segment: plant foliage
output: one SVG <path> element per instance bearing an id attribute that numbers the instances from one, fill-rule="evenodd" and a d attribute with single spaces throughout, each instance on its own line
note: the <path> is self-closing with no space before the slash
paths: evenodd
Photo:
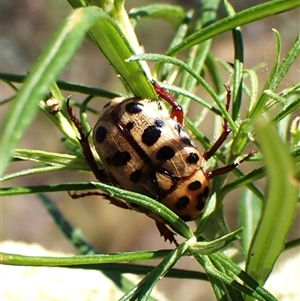
<path id="1" fill-rule="evenodd" d="M 152 99 L 156 98 L 150 79 L 155 78 L 162 86 L 176 94 L 185 112 L 194 104 L 204 109 L 191 120 L 187 116 L 184 123 L 205 149 L 209 149 L 213 142 L 200 131 L 205 112 L 210 111 L 216 116 L 216 129 L 220 115 L 227 120 L 232 130 L 232 136 L 227 143 L 209 164 L 232 162 L 245 154 L 244 149 L 249 143 L 259 152 L 249 160 L 260 163 L 247 175 L 237 169 L 232 172 L 237 176 L 225 184 L 225 177 L 215 178 L 213 185 L 213 191 L 202 219 L 197 222 L 198 229 L 194 232 L 170 210 L 150 198 L 99 182 L 61 183 L 53 185 L 14 187 L 6 185 L 0 189 L 0 196 L 36 193 L 63 232 L 83 256 L 76 256 L 69 258 L 52 258 L 30 257 L 14 254 L 2 254 L 6 264 L 16 265 L 89 267 L 104 271 L 124 292 L 123 300 L 153 300 L 150 295 L 153 288 L 162 277 L 192 278 L 210 280 L 217 300 L 277 300 L 262 287 L 270 274 L 278 257 L 285 248 L 286 239 L 294 219 L 299 195 L 299 163 L 300 159 L 299 120 L 295 119 L 295 113 L 300 105 L 300 84 L 281 91 L 279 86 L 299 56 L 300 46 L 300 34 L 295 32 L 295 41 L 287 53 L 282 54 L 280 34 L 274 29 L 274 38 L 276 45 L 276 58 L 266 83 L 259 86 L 255 69 L 245 69 L 243 64 L 244 48 L 241 26 L 299 7 L 299 0 L 274 0 L 236 13 L 228 2 L 224 2 L 228 16 L 220 20 L 216 20 L 219 1 L 203 1 L 202 13 L 194 11 L 185 11 L 182 7 L 166 4 L 156 4 L 136 8 L 128 13 L 124 7 L 124 1 L 119 0 L 111 1 L 68 0 L 74 10 L 63 22 L 41 54 L 27 76 L 1 74 L 1 79 L 12 85 L 22 81 L 21 89 L 17 90 L 4 122 L 1 138 L 1 180 L 3 184 L 14 178 L 35 174 L 66 170 L 90 170 L 81 154 L 76 132 L 68 117 L 61 89 L 81 92 L 87 99 L 80 105 L 81 121 L 86 131 L 90 129 L 86 113 L 92 114 L 96 111 L 87 104 L 91 96 L 114 97 L 116 93 L 93 87 L 69 84 L 58 80 L 61 73 L 66 67 L 80 46 L 84 38 L 88 37 L 99 49 L 116 71 L 129 94 Z M 136 203 L 156 212 L 171 224 L 173 229 L 186 239 L 176 249 L 160 251 L 145 251 L 110 254 L 100 254 L 81 236 L 74 229 L 46 195 L 45 192 L 90 190 L 95 188 L 128 202 Z M 29 149 L 18 149 L 18 144 L 38 110 L 42 110 L 64 136 L 69 149 L 78 150 L 69 155 Z M 134 31 L 135 26 L 144 18 L 163 19 L 170 23 L 174 31 L 174 38 L 164 55 L 142 52 Z M 243 229 L 230 233 L 224 221 L 222 203 L 226 194 L 242 185 L 246 191 L 240 202 L 240 219 Z M 227 31 L 232 31 L 235 54 L 232 64 L 221 61 L 214 57 L 211 49 L 212 39 Z M 183 256 L 192 256 L 204 269 L 207 275 L 172 268 Z M 224 103 L 226 93 L 220 73 L 222 67 L 232 76 L 232 113 L 227 112 Z M 233 244 L 245 264 L 245 271 L 231 258 L 226 257 L 222 250 L 241 237 L 240 248 Z M 11 161 L 29 161 L 37 163 L 37 167 L 7 174 L 6 170 Z M 50 115 L 43 101 L 49 94 L 57 100 L 62 109 L 56 115 Z M 121 262 L 156 259 L 162 259 L 157 266 L 151 268 Z M 144 275 L 143 279 L 135 286 L 122 274 L 129 271 Z M 195 90 L 199 85 L 206 90 L 211 99 L 207 101 L 196 95 Z M 258 179 L 265 179 L 267 185 L 264 191 L 255 184 Z M 148 60 L 156 63 L 152 71 L 148 65 Z M 210 76 L 210 85 L 206 80 Z"/>

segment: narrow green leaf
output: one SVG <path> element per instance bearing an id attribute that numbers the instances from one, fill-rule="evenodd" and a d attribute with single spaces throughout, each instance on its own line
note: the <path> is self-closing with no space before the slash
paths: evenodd
<path id="1" fill-rule="evenodd" d="M 243 63 L 239 59 L 235 59 L 234 64 L 233 82 L 232 109 L 232 114 L 233 120 L 237 120 L 241 118 L 242 99 L 242 95 L 243 75 Z"/>
<path id="2" fill-rule="evenodd" d="M 103 13 L 103 17 L 89 30 L 89 35 L 93 42 L 96 44 L 120 77 L 120 78 L 135 95 L 151 99 L 156 99 L 156 94 L 152 85 L 148 77 L 150 74 L 149 67 L 144 62 L 143 67 L 141 63 L 137 62 L 133 64 L 128 64 L 125 60 L 133 54 L 142 52 L 141 48 L 124 6 L 124 0 L 113 1 L 111 0 L 91 0 L 93 1 L 85 0 L 67 0 L 74 8 L 90 6 L 98 6 Z"/>
<path id="3" fill-rule="evenodd" d="M 101 13 L 92 9 L 89 14 L 83 14 L 81 10 L 75 10 L 64 22 L 60 28 L 46 47 L 36 64 L 34 65 L 15 99 L 7 117 L 4 122 L 5 126 L 0 143 L 1 147 L 2 163 L 0 169 L 0 175 L 2 175 L 10 159 L 11 153 L 20 140 L 23 134 L 34 117 L 38 107 L 36 103 L 47 94 L 52 83 L 53 83 L 79 47 L 87 31 L 100 16 L 101 18 Z"/>
<path id="4" fill-rule="evenodd" d="M 189 66 L 182 61 L 178 59 L 164 55 L 154 54 L 142 54 L 140 55 L 136 55 L 129 58 L 128 61 L 144 60 L 151 61 L 159 62 L 163 63 L 167 63 L 176 65 L 180 67 L 192 75 L 205 89 L 217 104 L 224 117 L 228 122 L 231 128 L 234 132 L 238 129 L 236 125 L 227 111 L 224 104 L 223 103 L 220 98 L 212 89 L 204 79 L 200 76 Z"/>
<path id="5" fill-rule="evenodd" d="M 189 27 L 189 32 L 196 32 L 200 30 L 204 27 L 215 22 L 217 15 L 217 11 L 220 5 L 220 0 L 212 2 L 213 1 L 205 0 L 201 2 L 202 10 L 194 13 L 194 22 L 190 22 Z M 201 43 L 195 45 L 188 50 L 188 54 L 185 62 L 195 73 L 200 74 L 203 69 L 205 62 L 212 44 L 212 40 L 208 40 Z M 188 91 L 194 91 L 198 83 L 196 79 L 187 73 L 182 73 L 180 83 L 181 87 Z M 190 100 L 179 96 L 178 99 L 179 103 L 182 105 L 183 110 L 187 113 L 190 104 Z"/>
<path id="6" fill-rule="evenodd" d="M 113 253 L 99 254 L 84 254 L 76 256 L 66 257 L 48 257 L 30 256 L 14 254 L 10 254 L 4 253 L 0 253 L 6 260 L 2 260 L 1 264 L 11 265 L 32 266 L 52 266 L 61 267 L 65 266 L 92 265 L 98 264 L 99 265 L 106 263 L 116 263 L 124 261 L 128 262 L 132 261 L 143 260 L 151 260 L 164 258 L 165 256 L 169 254 L 170 250 L 158 251 L 146 251 L 124 252 Z M 91 251 L 98 252 L 95 250 L 88 250 Z M 88 243 L 85 240 L 84 243 Z"/>
<path id="7" fill-rule="evenodd" d="M 178 75 L 179 73 L 179 69 L 174 66 L 166 64 L 156 64 L 155 67 L 154 74 L 156 74 L 156 78 L 158 78 L 163 82 L 173 83 L 175 79 Z M 173 47 L 182 41 L 186 36 L 189 30 L 189 25 L 192 19 L 194 14 L 192 10 L 191 10 L 186 13 L 186 17 L 180 25 L 173 37 L 173 38 L 168 48 L 169 49 Z"/>
<path id="8" fill-rule="evenodd" d="M 129 16 L 134 27 L 141 18 L 161 19 L 170 23 L 175 30 L 183 21 L 186 16 L 186 11 L 180 6 L 173 5 L 162 3 L 156 3 L 158 4 L 153 4 L 146 6 L 130 9 Z"/>
<path id="9" fill-rule="evenodd" d="M 37 110 L 37 102 L 45 96 L 48 92 L 50 87 L 68 63 L 80 45 L 88 29 L 96 42 L 107 58 L 131 89 L 135 95 L 153 98 L 157 97 L 150 82 L 143 70 L 139 62 L 127 63 L 124 60 L 131 56 L 135 53 L 134 52 L 125 38 L 117 24 L 101 9 L 94 7 L 88 7 L 86 8 L 76 9 L 65 21 L 46 47 L 38 60 L 29 73 L 14 102 L 4 123 L 5 127 L 0 141 L 2 160 L 0 168 L 0 176 L 2 175 L 10 159 L 12 151 L 16 146 L 30 123 L 33 119 Z"/>
<path id="10" fill-rule="evenodd" d="M 249 276 L 237 265 L 223 254 L 219 252 L 209 255 L 204 255 L 194 254 L 196 260 L 200 263 L 207 273 L 209 275 L 220 281 L 223 285 L 225 284 L 229 286 L 250 296 L 254 296 L 257 300 L 266 301 L 277 301 L 274 297 Z M 222 295 L 220 300 L 227 300 L 229 299 L 224 299 L 225 297 L 224 287 L 220 287 L 219 283 L 219 291 Z M 245 282 L 243 284 L 240 283 L 239 279 Z M 209 278 L 211 281 L 212 279 L 210 276 Z M 228 296 L 228 294 L 225 295 Z"/>
<path id="11" fill-rule="evenodd" d="M 144 300 L 146 301 L 157 282 L 171 269 L 171 267 L 175 265 L 180 258 L 181 258 L 188 248 L 191 242 L 189 241 L 186 241 L 168 254 L 161 263 L 148 274 L 134 289 L 120 299 L 120 301 L 131 300 Z M 194 237 L 190 239 L 193 243 L 195 239 Z"/>
<path id="12" fill-rule="evenodd" d="M 247 255 L 254 233 L 261 215 L 262 207 L 262 203 L 248 188 L 243 194 L 239 201 L 239 213 L 238 217 L 239 226 L 243 228 L 243 231 L 241 235 L 241 242 L 244 254 Z"/>
<path id="13" fill-rule="evenodd" d="M 248 113 L 252 111 L 253 107 L 254 106 L 257 99 L 258 93 L 258 80 L 257 75 L 253 70 L 245 69 L 244 68 L 244 73 L 249 76 L 250 82 L 250 94 L 249 92 L 250 101 L 249 105 L 247 109 L 247 116 L 248 118 Z"/>
<path id="14" fill-rule="evenodd" d="M 300 238 L 296 238 L 298 239 L 295 239 L 286 243 L 285 246 L 284 251 L 291 250 L 295 248 L 300 247 Z"/>
<path id="15" fill-rule="evenodd" d="M 249 121 L 250 120 L 246 120 L 242 122 L 241 122 L 236 135 L 234 138 L 233 142 L 230 149 L 230 155 L 229 162 L 231 162 L 235 159 L 242 154 L 250 139 L 251 133 L 253 132 L 252 125 Z"/>
<path id="16" fill-rule="evenodd" d="M 245 272 L 235 263 L 227 258 L 223 253 L 217 252 L 209 256 L 211 260 L 215 263 L 216 262 L 223 267 L 230 276 L 232 280 L 229 284 L 231 286 L 258 300 L 277 301 L 275 297 L 265 289 Z M 237 283 L 237 278 L 243 281 L 244 285 L 241 285 L 238 281 Z"/>
<path id="17" fill-rule="evenodd" d="M 12 152 L 30 123 L 33 119 L 38 107 L 37 102 L 45 96 L 51 84 L 55 81 L 57 77 L 70 60 L 73 55 L 80 45 L 87 31 L 99 17 L 101 17 L 102 12 L 98 10 L 92 9 L 86 14 L 80 9 L 73 12 L 65 21 L 49 43 L 40 57 L 29 73 L 29 74 L 15 99 L 7 117 L 4 122 L 5 128 L 2 134 L 0 145 L 1 145 L 1 160 L 0 175 L 2 175 L 9 161 Z"/>
<path id="18" fill-rule="evenodd" d="M 300 106 L 300 97 L 297 97 L 294 101 L 287 106 L 282 111 L 278 113 L 278 115 L 273 118 L 272 122 L 275 124 L 276 124 L 282 120 L 289 115 L 293 114 L 295 111 L 296 113 Z"/>
<path id="19" fill-rule="evenodd" d="M 238 26 L 242 26 L 262 19 L 280 13 L 288 11 L 300 6 L 299 0 L 277 0 L 273 1 L 269 1 L 260 5 L 254 6 L 237 13 L 233 16 L 229 16 L 191 35 L 168 51 L 165 55 L 170 55 L 174 56 L 193 46 L 213 37 L 233 29 Z"/>
<path id="20" fill-rule="evenodd" d="M 291 66 L 294 64 L 295 60 L 299 57 L 300 51 L 300 33 L 298 33 L 298 34 L 293 45 L 291 47 L 289 51 L 282 61 L 279 68 L 278 72 L 274 78 L 276 87 L 279 86 L 282 81 L 286 75 Z"/>
<path id="21" fill-rule="evenodd" d="M 261 284 L 264 284 L 284 246 L 285 241 L 295 216 L 299 190 L 297 182 L 295 178 L 295 165 L 286 146 L 278 137 L 274 129 L 268 124 L 260 120 L 255 126 L 260 147 L 266 167 L 267 179 L 268 183 L 267 190 L 267 198 L 264 203 L 263 212 L 250 247 L 247 260 L 246 271 Z"/>
<path id="22" fill-rule="evenodd" d="M 56 83 L 59 88 L 63 90 L 74 92 L 78 92 L 84 94 L 97 96 L 110 99 L 121 96 L 121 94 L 119 93 L 106 90 L 86 85 L 87 84 L 84 85 L 76 83 L 59 80 Z M 25 80 L 26 76 L 24 75 L 18 75 L 14 74 L 2 73 L 0 71 L 0 79 L 17 83 L 21 83 Z"/>
<path id="23" fill-rule="evenodd" d="M 171 210 L 155 200 L 143 195 L 136 193 L 128 191 L 123 190 L 119 188 L 108 185 L 98 182 L 92 182 L 96 187 L 107 194 L 131 203 L 137 204 L 141 206 L 150 210 L 160 216 L 165 220 L 169 222 L 180 234 L 188 239 L 194 237 L 192 230 L 188 227 L 186 223 L 182 220 L 173 212 Z"/>
<path id="24" fill-rule="evenodd" d="M 203 68 L 205 61 L 210 49 L 212 41 L 210 40 L 209 40 L 195 46 L 190 49 L 186 63 L 195 73 L 200 74 Z M 182 76 L 180 86 L 184 88 L 185 90 L 190 91 L 194 91 L 198 83 L 197 80 L 188 73 L 183 73 Z M 184 112 L 188 113 L 188 111 L 190 103 L 190 99 L 186 98 L 185 98 L 180 95 L 177 99 L 178 101 L 181 105 Z"/>
<path id="25" fill-rule="evenodd" d="M 193 253 L 197 253 L 206 255 L 217 252 L 218 251 L 225 247 L 232 242 L 238 239 L 239 237 L 238 235 L 242 232 L 242 228 L 232 232 L 215 240 L 207 242 L 197 242 L 191 245 L 189 249 Z"/>
<path id="26" fill-rule="evenodd" d="M 220 69 L 218 65 L 218 60 L 210 53 L 209 53 L 206 58 L 206 63 L 205 61 L 206 66 L 210 73 L 211 79 L 217 93 L 217 94 L 221 94 L 224 89 L 224 85 L 223 78 L 221 75 Z"/>
<path id="27" fill-rule="evenodd" d="M 50 185 L 31 186 L 15 187 L 6 187 L 0 188 L 0 196 L 9 196 L 25 194 L 32 194 L 41 193 L 52 192 L 50 193 L 56 192 L 65 191 L 63 192 L 70 191 L 91 190 L 95 189 L 95 186 L 93 184 L 85 182 L 78 182 L 76 183 L 52 184 Z"/>
<path id="28" fill-rule="evenodd" d="M 290 132 L 290 142 L 292 146 L 300 146 L 300 116 L 296 116 L 292 121 L 289 132 Z"/>
<path id="29" fill-rule="evenodd" d="M 260 199 L 263 200 L 264 198 L 263 194 L 255 187 L 252 183 L 264 177 L 265 175 L 265 170 L 264 168 L 261 168 L 254 170 L 249 173 L 245 175 L 238 170 L 233 171 L 238 175 L 238 178 L 227 184 L 223 186 L 220 192 L 223 195 L 225 195 L 231 191 L 239 187 L 246 185 L 248 185 L 248 188 L 251 187 L 251 191 Z"/>
<path id="30" fill-rule="evenodd" d="M 119 26 L 120 22 L 125 20 L 119 20 L 118 24 L 106 14 L 103 12 L 102 18 L 90 29 L 89 34 L 92 38 L 94 43 L 98 46 L 102 53 L 107 59 L 121 79 L 130 89 L 134 95 L 155 100 L 157 97 L 149 78 L 151 75 L 146 64 L 143 65 L 139 62 L 128 63 L 127 59 L 136 53 L 142 51 L 135 50 L 131 44 L 131 42 Z M 134 34 L 130 30 L 131 36 Z M 128 24 L 126 24 L 126 30 L 127 29 Z"/>
<path id="31" fill-rule="evenodd" d="M 240 118 L 242 101 L 242 79 L 244 60 L 244 50 L 243 39 L 241 30 L 240 25 L 232 30 L 233 41 L 234 45 L 234 65 L 233 80 L 233 84 L 232 99 L 233 97 L 232 106 L 232 115 L 234 121 Z M 233 18 L 236 13 L 231 5 L 226 1 L 224 1 L 225 7 L 228 14 L 230 16 Z"/>
<path id="32" fill-rule="evenodd" d="M 52 201 L 50 198 L 43 194 L 39 194 L 39 198 L 42 203 L 64 235 L 65 235 L 77 250 L 79 254 L 84 255 L 91 255 L 87 257 L 90 258 L 96 253 L 99 253 L 99 251 L 93 248 L 85 238 L 82 233 L 72 226 L 68 221 L 62 214 L 56 205 Z M 125 292 L 132 288 L 133 284 L 132 282 L 128 280 L 125 276 L 121 275 L 118 271 L 112 269 L 112 264 L 110 269 L 104 270 L 103 273 L 109 278 L 121 289 Z M 85 257 L 79 256 L 79 260 L 85 261 Z M 38 258 L 36 261 L 34 256 L 31 260 L 36 262 L 34 263 L 38 264 Z M 76 262 L 76 256 L 69 260 L 74 263 L 74 259 Z M 47 257 L 44 261 L 48 261 Z M 64 262 L 63 258 L 61 263 Z"/>
<path id="33" fill-rule="evenodd" d="M 2 182 L 10 180 L 16 178 L 25 176 L 30 175 L 40 174 L 48 172 L 60 171 L 64 168 L 62 166 L 58 165 L 56 166 L 51 166 L 32 168 L 20 171 L 14 173 L 6 174 L 2 177 L 0 178 L 0 182 Z"/>
<path id="34" fill-rule="evenodd" d="M 83 158 L 78 158 L 77 156 L 65 154 L 56 153 L 37 150 L 20 149 L 16 149 L 13 155 L 13 157 L 18 159 L 47 164 L 55 166 L 57 165 L 73 170 L 86 170 L 91 171 L 87 164 L 86 160 L 82 157 Z"/>
<path id="35" fill-rule="evenodd" d="M 279 64 L 280 64 L 281 46 L 281 41 L 279 33 L 277 31 L 273 30 L 275 38 L 276 38 L 276 58 L 274 64 L 274 65 L 264 86 L 262 90 L 263 92 L 260 97 L 255 104 L 251 112 L 249 112 L 249 117 L 254 119 L 255 118 L 260 116 L 265 108 L 266 103 L 269 98 L 269 95 L 264 92 L 270 88 L 271 92 L 277 88 L 278 84 L 278 83 L 275 79 L 278 72 Z"/>
<path id="36" fill-rule="evenodd" d="M 85 248 L 88 254 L 85 253 L 81 255 L 69 257 L 52 257 L 28 256 L 24 255 L 0 252 L 0 256 L 2 259 L 1 264 L 23 266 L 38 266 L 61 267 L 101 270 L 103 272 L 112 275 L 115 271 L 116 277 L 115 276 L 116 281 L 120 276 L 119 274 L 129 273 L 139 275 L 147 275 L 156 267 L 147 265 L 140 265 L 124 263 L 119 263 L 123 261 L 129 262 L 133 261 L 162 259 L 169 254 L 172 250 L 164 250 L 154 251 L 150 250 L 129 252 L 124 252 L 100 254 L 97 250 Z M 207 280 L 207 276 L 205 273 L 180 269 L 172 269 L 167 272 L 166 277 L 170 278 Z M 85 240 L 83 243 L 87 243 Z M 98 252 L 95 254 L 92 252 Z M 133 284 L 131 286 L 132 289 Z"/>

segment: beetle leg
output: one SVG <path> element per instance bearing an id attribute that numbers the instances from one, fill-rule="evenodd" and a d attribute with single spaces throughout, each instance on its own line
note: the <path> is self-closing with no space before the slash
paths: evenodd
<path id="1" fill-rule="evenodd" d="M 79 141 L 82 148 L 83 154 L 86 160 L 95 176 L 97 180 L 101 182 L 110 183 L 112 182 L 110 178 L 104 171 L 104 170 L 99 169 L 92 153 L 88 139 L 90 132 L 88 133 L 84 133 L 80 122 L 73 113 L 72 108 L 69 103 L 70 97 L 68 97 L 67 100 L 66 104 L 67 108 L 67 112 L 72 122 L 77 129 L 80 135 Z"/>
<path id="2" fill-rule="evenodd" d="M 223 122 L 223 130 L 220 136 L 215 142 L 210 149 L 203 154 L 203 157 L 206 161 L 213 156 L 218 149 L 219 149 L 226 139 L 230 133 L 231 131 L 231 129 L 229 128 L 227 120 L 224 117 Z M 225 88 L 227 92 L 226 109 L 226 111 L 228 111 L 231 100 L 231 90 L 229 86 L 228 85 L 224 85 Z"/>
<path id="3" fill-rule="evenodd" d="M 163 88 L 158 85 L 153 79 L 152 82 L 152 83 L 155 90 L 159 97 L 160 97 L 166 101 L 172 106 L 171 117 L 173 119 L 176 117 L 178 123 L 183 124 L 183 112 L 182 108 L 177 102 L 174 97 L 170 94 Z"/>
<path id="4" fill-rule="evenodd" d="M 173 243 L 177 246 L 179 245 L 175 238 L 176 233 L 172 232 L 165 224 L 156 220 L 155 221 L 156 225 L 159 231 L 161 236 L 165 239 L 165 241 L 169 240 L 171 242 L 169 243 Z"/>
<path id="5" fill-rule="evenodd" d="M 234 169 L 243 162 L 247 159 L 253 156 L 253 155 L 258 152 L 254 150 L 252 151 L 251 151 L 241 160 L 232 164 L 219 168 L 216 169 L 205 173 L 206 178 L 209 180 L 215 177 L 216 176 L 222 175 L 227 173 L 233 170 Z"/>
<path id="6" fill-rule="evenodd" d="M 215 153 L 225 141 L 231 131 L 231 129 L 229 128 L 227 120 L 224 117 L 223 126 L 223 130 L 220 136 L 209 150 L 203 154 L 203 159 L 207 160 L 215 154 Z M 239 161 L 234 163 L 205 173 L 207 179 L 209 180 L 217 176 L 225 174 L 231 171 L 247 159 L 254 155 L 258 151 L 250 151 L 243 159 Z M 227 92 L 226 110 L 228 111 L 229 109 L 230 104 L 231 100 L 231 90 L 229 86 L 228 85 L 224 85 L 225 88 Z"/>
<path id="7" fill-rule="evenodd" d="M 122 201 L 111 196 L 107 194 L 95 191 L 92 192 L 76 193 L 77 192 L 73 193 L 68 192 L 69 196 L 73 199 L 77 199 L 88 196 L 101 196 L 105 199 L 109 201 L 110 201 L 111 204 L 123 209 L 130 209 L 125 202 Z"/>

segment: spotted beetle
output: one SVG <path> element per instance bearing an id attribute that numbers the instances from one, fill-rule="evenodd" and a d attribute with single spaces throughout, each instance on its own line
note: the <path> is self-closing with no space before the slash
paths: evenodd
<path id="1" fill-rule="evenodd" d="M 225 118 L 223 124 L 223 130 L 220 136 L 208 151 L 201 153 L 195 146 L 183 128 L 183 111 L 172 95 L 153 81 L 153 86 L 158 96 L 170 104 L 172 108 L 171 113 L 161 104 L 141 97 L 118 97 L 113 99 L 105 105 L 93 130 L 93 142 L 96 150 L 104 166 L 104 171 L 98 168 L 91 150 L 88 139 L 89 134 L 84 133 L 80 123 L 74 115 L 67 99 L 67 110 L 70 117 L 80 135 L 79 139 L 85 157 L 94 174 L 99 181 L 112 184 L 124 189 L 148 196 L 163 204 L 185 221 L 191 221 L 196 219 L 203 213 L 206 201 L 210 192 L 210 181 L 213 177 L 224 174 L 229 172 L 246 159 L 252 156 L 254 152 L 250 152 L 243 160 L 214 170 L 205 172 L 203 168 L 206 162 L 220 147 L 231 131 Z M 177 244 L 173 232 L 165 226 L 166 222 L 161 217 L 147 209 L 138 205 L 125 202 L 99 192 L 72 194 L 73 198 L 91 195 L 101 195 L 110 200 L 115 205 L 122 208 L 135 210 L 141 212 L 154 219 L 161 235 L 166 239 Z M 228 110 L 231 98 L 231 92 L 229 87 L 225 86 L 227 93 L 226 109 Z"/>

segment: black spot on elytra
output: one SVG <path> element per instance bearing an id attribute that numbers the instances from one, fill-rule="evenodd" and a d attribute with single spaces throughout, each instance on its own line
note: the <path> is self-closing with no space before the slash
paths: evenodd
<path id="1" fill-rule="evenodd" d="M 131 159 L 131 155 L 126 151 L 121 152 L 118 150 L 113 156 L 111 159 L 112 164 L 116 167 L 118 167 L 125 166 Z"/>
<path id="2" fill-rule="evenodd" d="M 203 194 L 206 199 L 209 195 L 210 190 L 208 186 L 206 187 L 205 188 Z"/>
<path id="3" fill-rule="evenodd" d="M 104 109 L 110 106 L 111 102 L 110 100 L 109 102 L 104 105 L 103 107 Z"/>
<path id="4" fill-rule="evenodd" d="M 142 175 L 142 173 L 141 169 L 138 169 L 136 170 L 130 174 L 130 181 L 134 183 L 138 183 L 141 179 Z"/>
<path id="5" fill-rule="evenodd" d="M 134 203 L 130 203 L 130 207 L 136 210 L 140 208 L 142 207 L 139 205 Z"/>
<path id="6" fill-rule="evenodd" d="M 181 135 L 180 138 L 183 143 L 189 145 L 189 146 L 193 146 L 190 139 L 186 136 L 185 135 Z"/>
<path id="7" fill-rule="evenodd" d="M 188 215 L 184 215 L 182 216 L 179 217 L 184 221 L 187 222 L 191 220 L 191 217 Z"/>
<path id="8" fill-rule="evenodd" d="M 203 193 L 199 193 L 197 197 L 197 199 L 196 210 L 201 211 L 203 210 L 205 206 L 205 202 L 206 198 L 204 198 Z"/>
<path id="9" fill-rule="evenodd" d="M 107 133 L 107 129 L 105 127 L 101 126 L 99 126 L 96 130 L 95 136 L 97 144 L 98 143 L 100 143 L 104 141 L 106 137 Z"/>
<path id="10" fill-rule="evenodd" d="M 142 142 L 148 146 L 152 146 L 153 145 L 157 142 L 161 135 L 161 131 L 157 126 L 151 125 L 153 126 L 148 126 L 144 131 L 142 135 Z"/>
<path id="11" fill-rule="evenodd" d="M 175 204 L 175 208 L 179 210 L 183 210 L 189 205 L 190 201 L 189 197 L 185 196 L 181 197 L 180 197 Z"/>
<path id="12" fill-rule="evenodd" d="M 159 160 L 169 160 L 174 157 L 175 153 L 175 152 L 172 147 L 168 146 L 163 146 L 163 147 L 159 149 L 156 155 L 156 158 Z"/>
<path id="13" fill-rule="evenodd" d="M 125 126 L 128 131 L 129 131 L 133 128 L 134 124 L 134 122 L 128 122 Z"/>
<path id="14" fill-rule="evenodd" d="M 105 160 L 106 164 L 109 166 L 113 165 L 113 162 L 111 157 L 106 157 Z"/>
<path id="15" fill-rule="evenodd" d="M 126 112 L 127 112 L 131 114 L 135 114 L 141 112 L 143 109 L 143 104 L 136 102 L 131 102 L 125 105 L 125 107 Z"/>
<path id="16" fill-rule="evenodd" d="M 188 163 L 194 164 L 198 162 L 199 160 L 199 156 L 195 153 L 190 153 L 187 158 L 188 159 L 186 159 Z"/>
<path id="17" fill-rule="evenodd" d="M 200 181 L 197 180 L 193 182 L 188 185 L 188 189 L 192 191 L 200 189 L 202 185 Z"/>
<path id="18" fill-rule="evenodd" d="M 163 127 L 165 124 L 163 120 L 159 118 L 156 118 L 155 121 L 155 125 L 159 127 Z"/>
<path id="19" fill-rule="evenodd" d="M 190 145 L 188 146 L 193 146 L 189 138 L 185 132 L 183 131 L 182 126 L 178 123 L 175 127 L 175 128 L 178 132 L 178 136 L 179 135 L 181 141 L 185 144 Z"/>

